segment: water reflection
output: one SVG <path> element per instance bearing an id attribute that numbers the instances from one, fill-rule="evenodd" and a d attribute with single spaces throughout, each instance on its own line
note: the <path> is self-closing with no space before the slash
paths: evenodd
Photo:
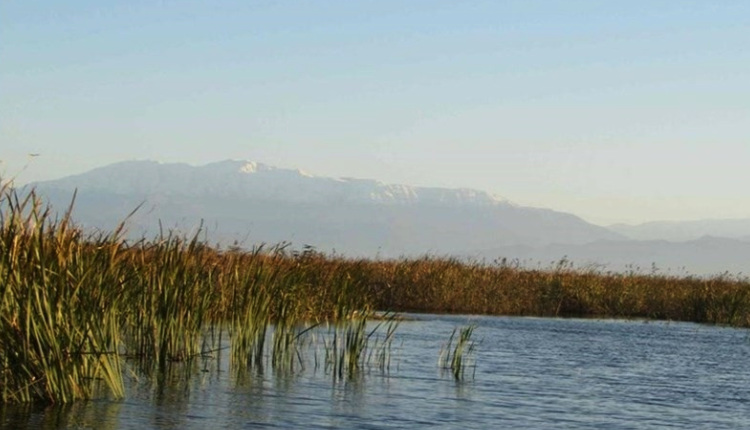
<path id="1" fill-rule="evenodd" d="M 337 379 L 315 362 L 315 342 L 310 342 L 304 365 L 290 372 L 257 366 L 244 372 L 231 368 L 227 354 L 175 365 L 159 377 L 134 377 L 129 380 L 127 400 L 116 402 L 104 400 L 50 408 L 28 406 L 0 408 L 1 427 L 22 429 L 101 428 L 201 429 L 206 428 L 375 428 L 428 426 L 432 428 L 477 428 L 500 427 L 525 428 L 750 428 L 750 372 L 746 371 L 750 347 L 745 330 L 689 324 L 628 321 L 565 320 L 421 315 L 400 325 L 394 345 L 390 372 L 381 372 L 377 367 L 367 368 L 352 378 Z M 457 382 L 439 372 L 438 363 L 440 348 L 455 326 L 477 323 L 478 346 L 476 379 Z"/>
<path id="2" fill-rule="evenodd" d="M 122 414 L 123 403 L 100 400 L 75 403 L 68 405 L 47 406 L 27 405 L 0 406 L 0 428 L 23 430 L 85 429 L 101 429 L 106 430 L 123 428 L 119 420 Z"/>

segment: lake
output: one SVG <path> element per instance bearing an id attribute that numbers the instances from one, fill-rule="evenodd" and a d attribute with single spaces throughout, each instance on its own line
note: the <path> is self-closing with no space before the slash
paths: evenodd
<path id="1" fill-rule="evenodd" d="M 191 377 L 158 378 L 128 377 L 128 398 L 119 401 L 101 400 L 45 408 L 8 406 L 0 410 L 2 427 L 18 429 L 100 429 L 313 428 L 321 429 L 346 428 L 378 429 L 383 428 L 583 428 L 632 429 L 664 428 L 727 429 L 750 428 L 750 341 L 747 330 L 673 322 L 424 315 L 412 315 L 400 324 L 391 348 L 389 369 L 368 365 L 354 378 L 337 380 L 319 363 L 323 354 L 315 337 L 303 358 L 304 368 L 277 374 L 270 369 L 241 378 L 230 369 L 226 352 L 185 369 Z M 439 369 L 438 358 L 453 329 L 476 323 L 474 362 L 461 382 Z"/>

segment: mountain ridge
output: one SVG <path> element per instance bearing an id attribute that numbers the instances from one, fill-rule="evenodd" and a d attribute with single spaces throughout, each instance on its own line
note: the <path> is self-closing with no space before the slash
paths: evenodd
<path id="1" fill-rule="evenodd" d="M 563 259 L 574 264 L 576 268 L 585 270 L 594 269 L 601 271 L 624 272 L 634 272 L 644 274 L 658 274 L 678 276 L 710 275 L 746 277 L 750 268 L 750 241 L 710 236 L 704 236 L 698 239 L 677 242 L 660 239 L 652 240 L 601 240 L 583 244 L 548 244 L 540 247 L 520 246 L 504 246 L 478 252 L 473 256 L 488 259 L 504 258 L 522 267 L 533 268 L 554 266 Z"/>
<path id="2" fill-rule="evenodd" d="M 143 160 L 115 163 L 80 174 L 56 180 L 34 183 L 38 187 L 54 186 L 59 189 L 83 189 L 128 194 L 140 193 L 145 196 L 163 193 L 188 196 L 217 195 L 234 198 L 259 198 L 303 202 L 308 202 L 402 204 L 440 204 L 513 205 L 507 200 L 482 191 L 466 188 L 417 187 L 398 184 L 388 184 L 371 179 L 316 177 L 299 169 L 280 168 L 252 161 L 226 160 L 193 167 L 184 163 L 161 163 L 153 161 Z"/>
<path id="3" fill-rule="evenodd" d="M 111 228 L 141 203 L 145 205 L 128 221 L 137 234 L 154 235 L 159 224 L 182 231 L 189 231 L 201 222 L 210 229 L 210 239 L 223 243 L 232 243 L 239 237 L 249 237 L 252 242 L 276 243 L 290 241 L 297 245 L 309 245 L 359 256 L 392 256 L 431 253 L 450 254 L 500 245 L 530 244 L 538 247 L 553 242 L 584 243 L 600 239 L 623 239 L 620 235 L 586 222 L 575 215 L 546 209 L 520 206 L 478 190 L 388 185 L 375 180 L 317 177 L 295 169 L 283 169 L 248 161 L 226 161 L 197 166 L 178 163 L 161 163 L 149 161 L 129 161 L 114 164 L 57 180 L 40 182 L 33 186 L 56 207 L 66 209 L 74 190 L 78 190 L 73 218 L 93 228 Z"/>
<path id="4" fill-rule="evenodd" d="M 654 221 L 637 224 L 628 224 L 620 223 L 606 226 L 611 230 L 619 233 L 625 237 L 635 240 L 652 240 L 661 239 L 675 242 L 696 240 L 705 236 L 729 238 L 747 241 L 750 240 L 750 218 L 733 218 L 721 219 L 717 218 L 686 221 Z"/>

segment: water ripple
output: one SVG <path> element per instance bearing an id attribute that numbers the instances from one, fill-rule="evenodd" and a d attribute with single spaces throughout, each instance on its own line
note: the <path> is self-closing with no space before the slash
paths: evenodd
<path id="1" fill-rule="evenodd" d="M 356 380 L 335 382 L 323 371 L 308 368 L 298 375 L 273 377 L 273 371 L 238 382 L 226 368 L 197 375 L 191 383 L 134 384 L 126 401 L 96 401 L 64 408 L 6 408 L 0 415 L 2 428 L 136 428 L 140 429 L 275 428 L 333 429 L 338 428 L 446 428 L 484 429 L 489 427 L 578 429 L 593 428 L 622 429 L 678 428 L 683 429 L 725 429 L 750 428 L 750 372 L 746 372 L 750 346 L 745 330 L 678 323 L 449 316 L 417 315 L 399 326 L 391 373 L 367 372 Z M 440 373 L 437 366 L 439 351 L 455 326 L 476 323 L 475 335 L 480 342 L 475 379 L 459 383 Z"/>

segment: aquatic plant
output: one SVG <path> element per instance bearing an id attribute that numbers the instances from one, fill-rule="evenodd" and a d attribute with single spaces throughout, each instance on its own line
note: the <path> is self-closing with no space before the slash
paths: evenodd
<path id="1" fill-rule="evenodd" d="M 466 327 L 460 328 L 454 328 L 446 345 L 441 350 L 439 360 L 439 365 L 442 370 L 450 370 L 455 380 L 460 381 L 465 379 L 465 371 L 467 367 L 474 367 L 471 361 L 473 357 L 472 355 L 476 346 L 475 342 L 471 340 L 472 335 L 477 325 L 472 324 Z M 458 332 L 458 337 L 455 336 Z"/>
<path id="2" fill-rule="evenodd" d="M 86 237 L 81 230 L 72 224 L 69 211 L 60 219 L 54 219 L 33 192 L 22 198 L 6 185 L 0 192 L 0 399 L 3 403 L 42 400 L 50 402 L 67 402 L 91 397 L 102 390 L 115 397 L 123 396 L 123 384 L 117 347 L 119 342 L 119 323 L 117 311 L 121 304 L 120 291 L 126 279 L 121 260 L 118 229 L 112 233 Z"/>
<path id="3" fill-rule="evenodd" d="M 361 311 L 352 311 L 347 318 L 338 321 L 331 326 L 330 333 L 331 340 L 324 339 L 325 357 L 325 370 L 331 374 L 334 380 L 351 379 L 358 377 L 365 368 L 373 364 L 384 373 L 390 369 L 391 347 L 399 320 L 395 314 L 389 312 L 382 315 L 368 328 L 368 321 L 373 319 L 374 313 L 368 309 Z M 384 336 L 377 337 L 382 328 L 386 328 Z"/>
<path id="4" fill-rule="evenodd" d="M 372 333 L 380 333 L 381 326 L 385 325 L 385 333 L 382 337 L 377 334 L 369 353 L 368 362 L 373 362 L 382 374 L 387 374 L 390 370 L 390 366 L 392 354 L 392 346 L 396 331 L 401 321 L 399 315 L 391 312 L 387 312 L 377 317 L 382 321 L 378 323 Z"/>
<path id="5" fill-rule="evenodd" d="M 196 234 L 191 240 L 185 240 L 170 232 L 162 235 L 154 242 L 141 242 L 132 254 L 133 259 L 128 268 L 132 279 L 126 292 L 126 301 L 137 305 L 123 314 L 123 323 L 128 341 L 125 345 L 128 354 L 156 364 L 160 368 L 164 368 L 169 362 L 179 362 L 200 355 L 200 332 L 207 322 L 207 315 L 212 306 L 210 291 L 212 291 L 216 268 L 210 260 L 211 253 L 206 250 Z"/>
<path id="6" fill-rule="evenodd" d="M 505 315 L 641 318 L 688 321 L 750 327 L 750 282 L 748 278 L 723 274 L 711 277 L 673 276 L 651 272 L 645 273 L 636 270 L 627 273 L 603 272 L 594 268 L 577 268 L 565 259 L 547 268 L 526 269 L 504 262 L 491 263 L 425 256 L 421 258 L 375 261 L 360 265 L 362 271 L 358 276 L 365 280 L 367 294 L 376 309 L 390 309 L 400 312 L 416 312 Z"/>

